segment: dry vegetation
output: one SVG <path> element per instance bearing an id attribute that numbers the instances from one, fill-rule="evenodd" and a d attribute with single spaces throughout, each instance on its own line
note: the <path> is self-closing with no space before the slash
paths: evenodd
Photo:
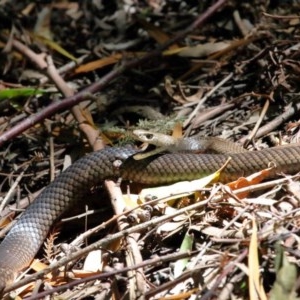
<path id="1" fill-rule="evenodd" d="M 246 145 L 250 151 L 296 141 L 299 133 L 300 32 L 299 1 L 254 0 L 250 1 L 165 1 L 161 0 L 77 1 L 27 1 L 1 0 L 0 5 L 0 73 L 0 163 L 2 238 L 13 220 L 35 195 L 61 172 L 63 168 L 86 153 L 108 146 L 128 143 L 132 129 L 141 128 L 170 134 L 177 124 L 181 123 L 185 135 L 219 136 Z M 29 270 L 31 282 L 26 286 L 22 276 L 18 281 L 17 298 L 44 299 L 47 294 L 60 295 L 60 299 L 188 299 L 297 299 L 300 281 L 297 275 L 300 254 L 299 236 L 299 183 L 296 178 L 282 176 L 276 180 L 260 183 L 255 179 L 229 186 L 203 187 L 200 192 L 168 202 L 156 202 L 150 209 L 144 206 L 134 211 L 133 201 L 125 201 L 108 182 L 106 188 L 110 194 L 97 187 L 83 201 L 82 206 L 65 215 L 65 222 L 55 224 L 44 247 L 35 258 L 42 262 Z M 37 272 L 56 262 L 61 267 L 37 281 Z M 122 213 L 123 206 L 132 211 L 122 223 L 112 216 Z M 141 187 L 131 182 L 129 186 L 131 194 L 139 193 Z M 112 205 L 108 199 L 117 197 L 121 203 Z M 72 253 L 78 258 L 66 264 Z M 233 189 L 245 189 L 240 195 Z M 98 253 L 87 251 L 99 247 Z M 218 10 L 210 8 L 219 4 Z"/>

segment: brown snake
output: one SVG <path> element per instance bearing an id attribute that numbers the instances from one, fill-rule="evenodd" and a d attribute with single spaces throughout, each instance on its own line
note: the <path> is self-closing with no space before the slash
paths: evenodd
<path id="1" fill-rule="evenodd" d="M 89 192 L 91 187 L 101 183 L 105 179 L 116 178 L 120 177 L 125 180 L 149 184 L 162 184 L 185 180 L 192 180 L 210 174 L 223 166 L 230 155 L 231 159 L 229 163 L 221 174 L 220 181 L 227 182 L 274 165 L 269 177 L 275 177 L 280 173 L 294 174 L 300 170 L 300 144 L 272 148 L 259 151 L 229 154 L 215 154 L 169 153 L 153 156 L 137 161 L 130 157 L 138 151 L 131 147 L 109 148 L 90 154 L 78 160 L 52 182 L 37 198 L 23 214 L 0 245 L 0 288 L 4 288 L 12 282 L 17 272 L 29 265 L 42 244 L 52 224 L 60 217 L 62 213 L 81 200 L 83 196 Z"/>

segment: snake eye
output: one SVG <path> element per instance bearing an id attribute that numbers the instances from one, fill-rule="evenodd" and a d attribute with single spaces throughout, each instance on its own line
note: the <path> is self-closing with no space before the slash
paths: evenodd
<path id="1" fill-rule="evenodd" d="M 153 134 L 146 134 L 145 137 L 149 140 L 151 140 L 153 138 Z"/>

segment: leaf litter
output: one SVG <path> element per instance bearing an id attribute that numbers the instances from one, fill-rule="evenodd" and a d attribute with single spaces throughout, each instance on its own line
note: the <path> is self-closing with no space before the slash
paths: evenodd
<path id="1" fill-rule="evenodd" d="M 50 170 L 56 176 L 61 172 L 63 158 L 69 154 L 73 161 L 94 149 L 93 136 L 101 137 L 104 143 L 117 145 L 131 141 L 128 132 L 137 129 L 145 129 L 171 134 L 179 120 L 183 125 L 185 136 L 198 133 L 204 136 L 218 136 L 232 141 L 243 142 L 251 133 L 256 123 L 262 121 L 249 150 L 266 148 L 297 139 L 299 135 L 297 113 L 299 109 L 299 21 L 297 1 L 256 1 L 251 2 L 225 1 L 223 7 L 202 25 L 168 47 L 161 54 L 112 78 L 106 88 L 83 100 L 80 106 L 82 120 L 78 119 L 66 109 L 53 112 L 50 116 L 21 134 L 13 136 L 0 150 L 1 177 L 1 198 L 11 192 L 9 208 L 2 211 L 3 227 L 10 226 L 11 209 L 27 208 L 31 193 L 37 192 L 48 184 Z M 187 194 L 169 201 L 174 188 L 168 188 L 167 195 L 147 191 L 143 200 L 133 205 L 129 200 L 124 203 L 133 214 L 140 209 L 133 224 L 129 220 L 129 212 L 122 213 L 131 228 L 150 222 L 139 234 L 134 236 L 136 244 L 130 244 L 124 237 L 112 241 L 106 248 L 68 264 L 45 277 L 38 289 L 39 294 L 45 292 L 49 283 L 59 296 L 69 299 L 95 299 L 102 293 L 111 298 L 122 299 L 124 295 L 132 299 L 259 299 L 299 299 L 299 279 L 297 274 L 299 263 L 299 183 L 297 177 L 286 176 L 270 181 L 262 181 L 268 170 L 261 170 L 256 176 L 240 180 L 227 186 L 217 185 L 212 187 L 200 184 L 196 192 L 191 193 L 189 183 L 185 183 Z M 84 1 L 58 3 L 54 1 L 43 3 L 11 0 L 0 3 L 1 33 L 0 133 L 4 133 L 41 110 L 65 98 L 64 87 L 70 85 L 75 93 L 98 81 L 111 71 L 122 67 L 124 62 L 141 58 L 183 31 L 200 15 L 206 13 L 212 1 Z M 55 232 L 37 257 L 43 263 L 32 269 L 40 270 L 49 264 L 56 254 L 57 258 L 68 256 L 71 252 L 55 254 L 61 243 L 71 243 L 80 235 L 79 247 L 85 247 L 119 231 L 107 196 L 96 186 L 88 198 L 99 199 L 86 202 L 87 207 L 70 211 L 71 221 L 63 222 L 62 231 L 54 241 Z M 122 186 L 123 195 L 138 195 L 143 188 L 133 183 Z M 30 285 L 14 293 L 21 298 L 31 295 L 34 286 Z M 23 177 L 17 187 L 12 186 L 16 179 L 24 171 Z M 62 80 L 52 71 L 57 68 Z M 136 267 L 141 275 L 133 273 Z"/>

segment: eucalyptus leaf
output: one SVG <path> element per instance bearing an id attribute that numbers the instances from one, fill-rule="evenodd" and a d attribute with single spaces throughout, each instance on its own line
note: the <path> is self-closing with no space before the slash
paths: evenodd
<path id="1" fill-rule="evenodd" d="M 6 89 L 0 90 L 0 101 L 2 100 L 9 99 L 13 99 L 19 97 L 25 97 L 39 95 L 40 95 L 47 92 L 44 90 L 32 88 L 14 88 L 10 89 Z"/>

